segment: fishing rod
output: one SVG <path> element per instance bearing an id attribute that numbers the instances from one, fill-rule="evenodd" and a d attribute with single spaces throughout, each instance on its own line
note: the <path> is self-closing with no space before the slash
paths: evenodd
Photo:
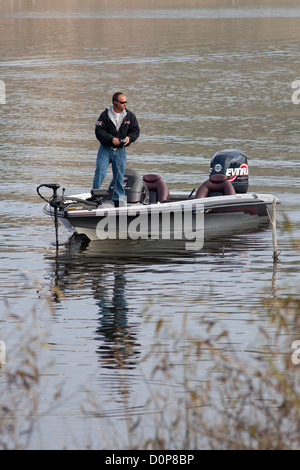
<path id="1" fill-rule="evenodd" d="M 120 170 L 120 168 L 123 158 L 124 152 L 126 141 L 126 139 L 120 139 L 120 141 L 123 145 L 122 146 L 122 150 L 119 162 L 117 173 L 115 180 L 115 185 L 118 178 Z M 114 196 L 115 188 L 114 186 L 113 188 L 113 194 L 112 198 Z"/>

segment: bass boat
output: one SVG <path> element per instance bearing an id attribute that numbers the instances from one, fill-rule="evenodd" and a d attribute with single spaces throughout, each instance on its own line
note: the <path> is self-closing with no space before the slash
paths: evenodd
<path id="1" fill-rule="evenodd" d="M 248 192 L 248 163 L 246 155 L 240 150 L 231 149 L 217 152 L 211 160 L 209 178 L 198 187 L 187 192 L 179 191 L 170 191 L 165 181 L 158 174 L 147 174 L 143 176 L 131 169 L 126 169 L 124 177 L 125 200 L 116 205 L 112 199 L 113 191 L 112 181 L 106 190 L 93 190 L 89 193 L 69 195 L 65 195 L 65 190 L 59 195 L 59 184 L 54 183 L 40 184 L 37 189 L 39 196 L 47 202 L 43 212 L 54 218 L 56 231 L 56 242 L 58 247 L 57 227 L 58 221 L 73 232 L 88 240 L 146 240 L 183 240 L 187 249 L 200 249 L 205 241 L 224 236 L 229 236 L 268 228 L 270 224 L 270 209 L 279 202 L 272 194 L 265 194 Z M 41 192 L 43 187 L 52 189 L 53 193 L 47 200 Z"/>

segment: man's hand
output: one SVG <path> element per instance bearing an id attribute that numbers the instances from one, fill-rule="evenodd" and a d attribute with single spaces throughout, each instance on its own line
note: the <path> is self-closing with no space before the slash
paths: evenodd
<path id="1" fill-rule="evenodd" d="M 116 146 L 120 145 L 120 143 L 121 143 L 119 139 L 115 137 L 113 137 L 112 142 L 112 144 Z"/>
<path id="2" fill-rule="evenodd" d="M 119 146 L 121 143 L 121 141 L 116 137 L 115 136 L 112 140 L 112 144 L 116 146 Z M 125 143 L 124 141 L 124 146 L 128 145 L 130 141 L 130 138 L 128 136 L 124 139 Z"/>

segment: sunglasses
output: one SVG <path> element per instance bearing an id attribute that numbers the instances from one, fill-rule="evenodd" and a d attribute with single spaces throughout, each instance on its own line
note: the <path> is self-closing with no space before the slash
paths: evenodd
<path id="1" fill-rule="evenodd" d="M 119 102 L 121 104 L 127 104 L 127 101 L 116 101 Z"/>

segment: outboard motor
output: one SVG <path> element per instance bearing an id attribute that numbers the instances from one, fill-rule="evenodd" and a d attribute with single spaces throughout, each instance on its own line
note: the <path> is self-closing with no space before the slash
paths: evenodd
<path id="1" fill-rule="evenodd" d="M 236 149 L 229 149 L 217 152 L 213 157 L 211 161 L 210 176 L 215 175 L 226 175 L 233 186 L 236 193 L 247 193 L 248 189 L 248 167 L 247 158 L 245 154 L 240 150 Z"/>

